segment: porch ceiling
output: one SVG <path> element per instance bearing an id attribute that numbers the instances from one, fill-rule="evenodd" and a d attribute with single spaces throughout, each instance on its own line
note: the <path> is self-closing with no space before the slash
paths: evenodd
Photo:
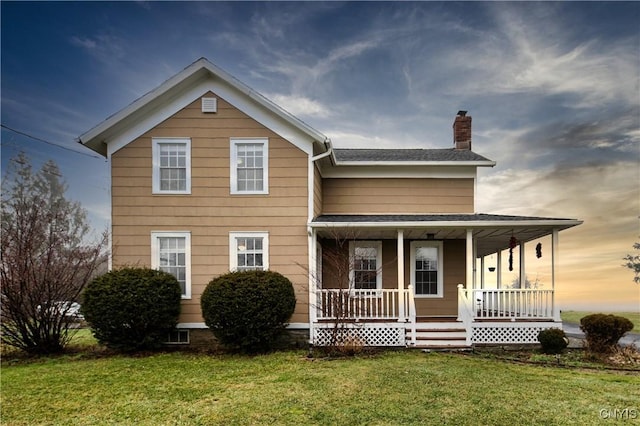
<path id="1" fill-rule="evenodd" d="M 485 256 L 508 248 L 512 234 L 519 242 L 528 242 L 552 234 L 554 229 L 558 231 L 579 225 L 583 222 L 575 219 L 565 219 L 481 214 L 467 214 L 465 215 L 324 215 L 317 218 L 310 224 L 317 232 L 320 237 L 327 238 L 374 239 L 396 239 L 398 230 L 403 230 L 405 239 L 411 240 L 422 239 L 444 240 L 451 239 L 465 239 L 467 229 L 471 229 L 476 243 L 478 257 Z"/>

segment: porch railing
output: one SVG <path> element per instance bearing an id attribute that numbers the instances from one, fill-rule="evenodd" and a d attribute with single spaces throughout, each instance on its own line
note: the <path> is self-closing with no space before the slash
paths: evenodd
<path id="1" fill-rule="evenodd" d="M 461 317 L 468 316 L 470 310 L 474 319 L 554 319 L 554 301 L 553 290 L 529 289 L 465 289 L 459 286 L 459 312 Z"/>
<path id="2" fill-rule="evenodd" d="M 318 289 L 316 295 L 316 311 L 318 320 L 333 320 L 337 319 L 354 320 L 406 320 L 407 310 L 406 306 L 409 298 L 409 290 L 387 289 L 374 290 L 336 289 Z M 400 304 L 405 306 L 404 310 L 400 310 Z M 403 317 L 399 317 L 401 312 L 404 312 Z"/>

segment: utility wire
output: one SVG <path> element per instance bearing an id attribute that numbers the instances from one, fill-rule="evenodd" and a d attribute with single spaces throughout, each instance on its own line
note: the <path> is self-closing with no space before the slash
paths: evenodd
<path id="1" fill-rule="evenodd" d="M 22 131 L 17 130 L 3 124 L 0 124 L 2 128 L 23 136 L 27 137 L 33 140 L 40 142 L 62 149 L 78 154 L 98 159 L 103 159 L 102 157 L 78 151 L 62 145 L 37 137 L 31 135 Z"/>

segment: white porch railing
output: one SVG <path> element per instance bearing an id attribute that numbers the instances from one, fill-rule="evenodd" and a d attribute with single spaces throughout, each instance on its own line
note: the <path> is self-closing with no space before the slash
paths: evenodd
<path id="1" fill-rule="evenodd" d="M 554 319 L 554 301 L 553 290 L 527 289 L 465 289 L 459 284 L 459 318 L 464 321 L 471 313 L 473 319 Z"/>
<path id="2" fill-rule="evenodd" d="M 356 320 L 397 320 L 406 321 L 406 317 L 400 318 L 400 304 L 409 305 L 410 294 L 408 289 L 401 290 L 397 289 L 363 290 L 329 289 L 318 289 L 316 295 L 316 311 L 318 320 L 333 320 L 337 319 Z M 405 308 L 403 312 L 409 312 Z"/>

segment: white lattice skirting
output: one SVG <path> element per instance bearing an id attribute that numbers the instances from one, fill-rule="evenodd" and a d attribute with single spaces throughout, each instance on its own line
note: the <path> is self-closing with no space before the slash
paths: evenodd
<path id="1" fill-rule="evenodd" d="M 549 328 L 561 328 L 561 324 L 549 323 L 533 323 L 516 323 L 514 324 L 487 325 L 479 326 L 473 325 L 471 340 L 473 344 L 535 344 L 539 343 L 537 337 L 540 331 Z"/>
<path id="2" fill-rule="evenodd" d="M 337 333 L 336 338 L 338 344 L 352 344 L 375 347 L 378 346 L 405 346 L 406 342 L 405 337 L 405 324 L 350 324 L 342 325 L 339 329 L 334 330 L 334 324 L 315 324 L 313 331 L 313 344 L 317 346 L 326 346 L 331 345 L 333 332 Z"/>

